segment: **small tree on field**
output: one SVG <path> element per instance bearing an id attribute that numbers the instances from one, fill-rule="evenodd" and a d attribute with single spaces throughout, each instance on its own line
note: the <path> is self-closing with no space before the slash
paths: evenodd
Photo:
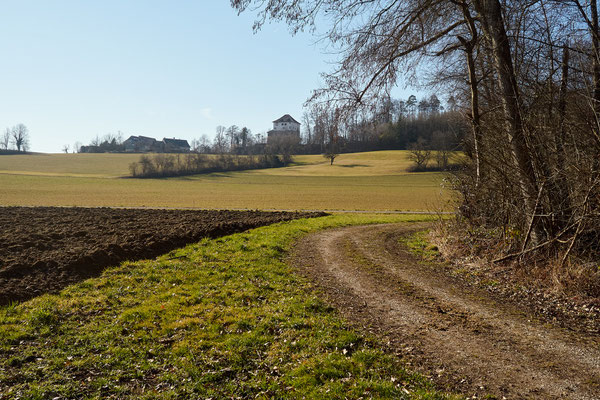
<path id="1" fill-rule="evenodd" d="M 24 124 L 18 124 L 11 129 L 11 133 L 12 141 L 13 145 L 17 148 L 17 151 L 26 151 L 29 147 L 29 132 L 27 128 Z"/>
<path id="2" fill-rule="evenodd" d="M 432 136 L 432 148 L 436 149 L 435 156 L 436 161 L 438 169 L 444 171 L 448 169 L 451 155 L 452 155 L 451 148 L 451 144 L 450 137 L 448 132 L 435 131 Z"/>
<path id="3" fill-rule="evenodd" d="M 431 150 L 425 145 L 425 141 L 423 139 L 419 139 L 417 142 L 410 145 L 410 152 L 409 157 L 415 164 L 415 171 L 423 171 L 426 169 L 427 165 L 431 158 Z"/>
<path id="4" fill-rule="evenodd" d="M 322 156 L 330 161 L 330 165 L 333 165 L 335 158 L 336 158 L 340 155 L 339 154 L 331 145 L 331 148 L 326 151 Z"/>

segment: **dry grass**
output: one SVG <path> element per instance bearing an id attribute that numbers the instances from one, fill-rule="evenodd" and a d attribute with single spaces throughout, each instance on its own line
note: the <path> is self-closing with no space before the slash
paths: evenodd
<path id="1" fill-rule="evenodd" d="M 527 291 L 538 291 L 543 294 L 574 298 L 587 301 L 600 298 L 600 264 L 571 257 L 562 264 L 562 254 L 531 254 L 501 262 L 492 261 L 511 252 L 510 240 L 502 237 L 499 232 L 495 232 L 466 227 L 455 220 L 441 223 L 430 233 L 430 239 L 439 249 L 444 258 L 461 268 L 462 272 L 483 282 L 503 282 L 514 288 Z"/>
<path id="2" fill-rule="evenodd" d="M 113 154 L 109 153 L 99 154 L 43 154 L 0 156 L 0 173 L 23 174 L 27 175 L 68 176 L 113 177 L 125 176 L 129 173 L 129 164 L 139 160 L 140 154 Z"/>
<path id="3" fill-rule="evenodd" d="M 0 205 L 57 206 L 100 206 L 253 209 L 297 209 L 426 211 L 448 209 L 449 191 L 440 187 L 444 176 L 440 173 L 406 173 L 408 164 L 404 150 L 340 155 L 339 165 L 329 166 L 322 156 L 298 156 L 296 165 L 285 168 L 202 175 L 180 178 L 141 180 L 117 178 L 127 174 L 128 163 L 138 160 L 139 155 L 114 154 L 77 154 L 10 156 L 0 156 Z"/>

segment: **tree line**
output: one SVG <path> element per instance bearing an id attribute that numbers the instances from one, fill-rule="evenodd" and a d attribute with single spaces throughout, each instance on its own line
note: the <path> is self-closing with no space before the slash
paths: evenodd
<path id="1" fill-rule="evenodd" d="M 240 171 L 244 170 L 257 169 L 274 168 L 286 166 L 289 162 L 277 154 L 249 155 L 244 156 L 229 154 L 222 154 L 215 156 L 209 156 L 201 153 L 167 154 L 162 153 L 151 155 L 142 155 L 138 162 L 131 163 L 129 167 L 132 178 L 159 178 L 181 176 L 219 172 Z"/>
<path id="2" fill-rule="evenodd" d="M 450 98 L 445 108 L 436 95 L 418 100 L 416 96 L 412 95 L 405 100 L 384 96 L 371 107 L 351 112 L 346 112 L 342 119 L 339 111 L 322 104 L 312 104 L 303 115 L 303 132 L 301 152 L 316 154 L 330 152 L 333 148 L 343 152 L 355 152 L 381 150 L 397 150 L 420 148 L 430 150 L 455 151 L 461 149 L 464 135 L 468 130 L 468 126 L 457 110 L 454 99 Z"/>
<path id="3" fill-rule="evenodd" d="M 78 141 L 73 144 L 72 151 L 79 153 L 116 153 L 125 152 L 125 148 L 123 144 L 124 136 L 121 131 L 117 131 L 117 133 L 108 133 L 103 136 L 96 135 L 87 145 L 83 145 Z M 71 147 L 68 145 L 64 145 L 62 149 L 63 153 L 68 153 Z"/>
<path id="4" fill-rule="evenodd" d="M 600 252 L 600 75 L 600 28 L 597 0 L 532 0 L 527 2 L 507 0 L 376 1 L 344 0 L 303 1 L 281 0 L 231 0 L 232 6 L 241 12 L 251 9 L 258 14 L 255 29 L 271 19 L 287 22 L 292 33 L 305 29 L 317 29 L 317 22 L 328 21 L 323 34 L 339 51 L 341 58 L 333 72 L 323 74 L 324 86 L 314 91 L 308 102 L 330 109 L 336 124 L 363 110 L 373 110 L 398 82 L 399 76 L 452 93 L 457 111 L 468 124 L 468 135 L 464 136 L 463 144 L 468 160 L 464 173 L 457 176 L 456 187 L 463 195 L 458 213 L 473 226 L 499 233 L 511 246 L 513 257 L 535 253 L 557 258 L 563 266 L 571 255 L 596 258 Z"/>

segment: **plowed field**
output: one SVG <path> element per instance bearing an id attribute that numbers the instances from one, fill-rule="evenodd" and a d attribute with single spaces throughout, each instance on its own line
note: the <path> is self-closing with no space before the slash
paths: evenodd
<path id="1" fill-rule="evenodd" d="M 295 213 L 281 212 L 235 211 L 154 210 L 138 209 L 27 207 L 0 207 L 0 304 L 29 299 L 44 293 L 57 291 L 69 284 L 97 275 L 106 267 L 127 260 L 151 258 L 206 237 L 217 237 L 286 220 L 325 215 L 321 213 Z"/>

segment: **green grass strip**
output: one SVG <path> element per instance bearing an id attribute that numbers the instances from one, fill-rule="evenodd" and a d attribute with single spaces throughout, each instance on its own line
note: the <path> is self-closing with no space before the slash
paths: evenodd
<path id="1" fill-rule="evenodd" d="M 107 270 L 99 277 L 68 287 L 57 295 L 45 295 L 25 303 L 0 308 L 0 399 L 99 398 L 185 399 L 194 398 L 288 398 L 333 399 L 340 398 L 453 399 L 457 397 L 436 392 L 426 379 L 405 369 L 397 357 L 385 353 L 378 339 L 350 328 L 335 311 L 320 300 L 307 280 L 296 274 L 283 260 L 292 242 L 302 235 L 325 228 L 353 224 L 424 220 L 423 216 L 336 215 L 317 219 L 291 221 L 213 240 L 205 240 L 153 260 L 125 263 Z"/>

